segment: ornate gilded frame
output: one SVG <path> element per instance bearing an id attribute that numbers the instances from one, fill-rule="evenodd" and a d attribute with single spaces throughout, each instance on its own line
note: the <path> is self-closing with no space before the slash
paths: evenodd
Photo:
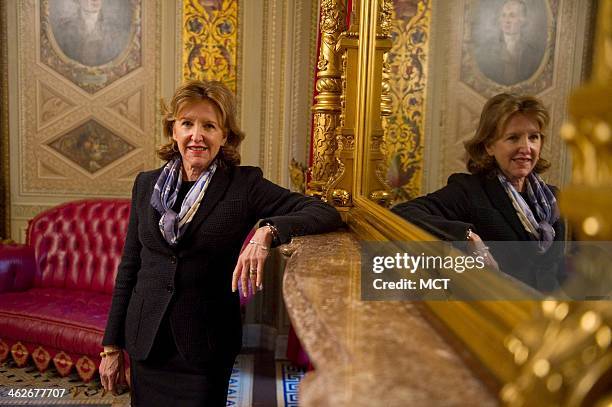
<path id="1" fill-rule="evenodd" d="M 434 240 L 433 236 L 399 218 L 384 207 L 389 195 L 380 176 L 382 127 L 381 112 L 384 108 L 383 55 L 390 47 L 388 36 L 391 0 L 352 1 L 352 10 L 344 10 L 344 1 L 323 0 L 321 4 L 321 27 L 322 43 L 317 84 L 319 95 L 313 110 L 315 118 L 315 153 L 312 176 L 308 192 L 334 203 L 353 232 L 362 240 L 393 241 Z M 480 364 L 504 403 L 511 405 L 582 405 L 587 402 L 612 400 L 609 392 L 612 368 L 611 331 L 612 309 L 608 302 L 584 303 L 546 300 L 541 302 L 519 301 L 428 302 L 425 306 Z M 574 124 L 565 126 L 562 134 L 574 151 L 574 184 L 564 191 L 561 206 L 582 237 L 603 240 L 612 239 L 612 218 L 608 209 L 612 204 L 610 164 L 612 102 L 608 96 L 612 90 L 612 0 L 600 0 L 599 5 L 593 83 L 574 93 L 569 103 Z M 495 276 L 486 282 L 487 288 L 512 298 L 524 298 L 519 287 L 512 287 Z M 347 12 L 352 14 L 351 26 L 344 32 L 333 21 L 342 20 Z"/>

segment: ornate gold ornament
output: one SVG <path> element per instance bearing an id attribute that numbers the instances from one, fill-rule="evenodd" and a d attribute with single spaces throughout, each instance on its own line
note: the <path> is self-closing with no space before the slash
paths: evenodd
<path id="1" fill-rule="evenodd" d="M 612 315 L 609 267 L 609 253 L 603 254 L 595 248 L 581 249 L 574 260 L 575 272 L 584 275 L 586 279 L 602 287 L 601 295 L 608 300 L 587 302 L 543 301 L 534 320 L 520 326 L 506 339 L 506 345 L 519 369 L 518 376 L 504 386 L 499 396 L 508 406 L 558 406 L 609 405 L 612 400 Z M 569 102 L 570 121 L 561 128 L 561 137 L 569 144 L 573 154 L 573 183 L 561 192 L 560 209 L 581 240 L 612 240 L 612 165 L 612 135 L 610 130 L 612 122 L 612 67 L 610 63 L 612 30 L 612 0 L 600 0 L 593 74 L 591 82 L 573 93 Z"/>
<path id="2" fill-rule="evenodd" d="M 509 336 L 506 342 L 506 348 L 512 353 L 515 363 L 521 368 L 517 378 L 503 387 L 500 394 L 502 401 L 509 406 L 573 406 L 594 405 L 596 401 L 610 395 L 612 380 L 609 375 L 612 368 L 611 334 L 612 309 L 607 301 L 595 302 L 571 302 L 548 300 L 542 302 L 538 315 L 534 320 L 523 326 L 513 335 Z"/>
<path id="3" fill-rule="evenodd" d="M 390 186 L 387 181 L 385 153 L 386 149 L 384 137 L 383 118 L 392 112 L 392 100 L 390 94 L 391 89 L 389 81 L 390 67 L 387 62 L 392 43 L 390 38 L 393 9 L 393 2 L 389 0 L 381 0 L 378 5 L 375 53 L 377 63 L 375 77 L 380 77 L 380 108 L 370 113 L 374 116 L 372 121 L 373 127 L 370 136 L 369 168 L 375 171 L 370 175 L 371 180 L 368 198 L 382 206 L 388 206 L 391 202 Z M 380 76 L 377 75 L 380 70 Z"/>
<path id="4" fill-rule="evenodd" d="M 302 163 L 297 161 L 293 158 L 292 158 L 289 169 L 290 173 L 290 177 L 291 183 L 296 190 L 302 193 L 306 192 L 305 191 L 305 182 L 307 170 L 306 166 Z"/>
<path id="5" fill-rule="evenodd" d="M 389 62 L 389 56 L 387 52 L 383 57 L 382 80 L 381 103 L 381 113 L 382 117 L 391 115 L 393 111 L 393 101 L 391 95 L 391 87 L 390 82 L 391 70 Z"/>
<path id="6" fill-rule="evenodd" d="M 379 4 L 380 10 L 378 14 L 378 18 L 379 34 L 382 38 L 389 38 L 391 33 L 392 18 L 393 10 L 393 0 L 381 0 Z"/>
<path id="7" fill-rule="evenodd" d="M 347 77 L 353 77 L 356 73 L 358 45 L 358 22 L 351 20 L 351 25 L 349 29 L 341 34 L 336 48 L 341 57 L 341 88 L 339 125 L 335 129 L 336 144 L 335 159 L 337 168 L 327 181 L 325 188 L 325 199 L 334 203 L 337 207 L 344 208 L 352 206 L 352 196 L 350 192 L 353 188 L 353 172 L 355 141 L 355 110 L 353 104 L 349 102 L 356 99 L 356 88 L 355 83 L 347 82 Z M 354 2 L 351 16 L 356 17 Z"/>
<path id="8" fill-rule="evenodd" d="M 183 40 L 184 48 L 182 53 L 183 71 L 183 79 L 218 80 L 227 85 L 232 91 L 236 92 L 237 80 L 238 24 L 238 0 L 224 0 L 212 2 L 205 2 L 186 0 L 183 4 Z"/>
<path id="9" fill-rule="evenodd" d="M 311 180 L 308 184 L 307 194 L 320 197 L 326 199 L 328 181 L 337 173 L 339 167 L 336 157 L 337 144 L 336 139 L 336 129 L 340 122 L 342 85 L 340 68 L 341 56 L 336 50 L 336 46 L 339 36 L 345 29 L 345 10 L 343 1 L 335 0 L 325 0 L 321 1 L 320 34 L 321 38 L 317 68 L 317 75 L 315 103 L 312 109 L 314 126 L 313 149 L 314 154 L 311 172 Z"/>
<path id="10" fill-rule="evenodd" d="M 383 64 L 383 104 L 385 100 L 385 89 L 388 85 L 388 97 L 391 101 L 382 108 L 385 146 L 384 152 L 386 163 L 383 173 L 392 165 L 398 167 L 393 169 L 400 174 L 400 178 L 386 177 L 393 191 L 394 201 L 403 201 L 420 195 L 424 141 L 424 123 L 426 100 L 426 86 L 428 78 L 427 64 L 431 21 L 431 0 L 420 0 L 414 8 L 400 9 L 393 16 L 390 26 L 394 39 L 392 47 L 386 55 Z M 402 179 L 401 185 L 393 183 L 398 179 Z M 393 73 L 385 77 L 385 69 Z M 386 105 L 389 109 L 387 115 L 385 109 Z"/>

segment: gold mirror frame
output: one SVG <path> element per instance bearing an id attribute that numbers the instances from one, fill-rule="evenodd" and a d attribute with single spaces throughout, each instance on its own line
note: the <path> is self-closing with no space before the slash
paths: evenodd
<path id="1" fill-rule="evenodd" d="M 353 232 L 362 240 L 387 241 L 428 241 L 437 239 L 382 207 L 388 195 L 380 175 L 382 131 L 381 118 L 382 63 L 384 54 L 390 47 L 388 36 L 392 2 L 388 0 L 352 0 L 352 10 L 344 10 L 344 0 L 321 0 L 321 49 L 317 77 L 317 102 L 313 108 L 315 128 L 315 152 L 311 182 L 307 192 L 334 203 Z M 612 373 L 611 326 L 612 308 L 607 301 L 576 303 L 548 300 L 543 302 L 521 301 L 427 302 L 427 308 L 491 375 L 503 402 L 508 405 L 607 405 L 612 399 L 608 384 Z M 563 191 L 560 204 L 566 217 L 584 239 L 612 240 L 612 216 L 608 208 L 612 207 L 612 177 L 609 160 L 612 155 L 612 137 L 609 132 L 612 121 L 612 103 L 608 95 L 612 94 L 612 0 L 599 0 L 592 83 L 575 92 L 570 101 L 570 115 L 574 123 L 563 127 L 562 135 L 574 152 L 573 185 Z M 487 289 L 510 296 L 521 294 L 500 279 L 487 280 Z M 347 31 L 341 31 L 346 13 L 351 13 L 351 25 Z"/>
<path id="2" fill-rule="evenodd" d="M 382 141 L 380 102 L 382 70 L 382 53 L 390 49 L 388 34 L 385 30 L 385 19 L 390 17 L 384 12 L 391 4 L 390 0 L 361 1 L 361 9 L 359 54 L 358 86 L 356 104 L 355 171 L 353 207 L 346 218 L 349 225 L 363 240 L 411 241 L 415 240 L 428 241 L 438 239 L 421 229 L 410 224 L 373 200 L 385 188 L 381 180 L 377 179 L 378 168 L 381 158 L 377 153 Z M 432 301 L 425 304 L 495 377 L 501 383 L 506 383 L 516 377 L 517 373 L 512 357 L 504 345 L 505 340 L 515 327 L 527 320 L 537 307 L 534 302 L 498 302 L 486 301 L 462 302 L 456 301 L 448 302 Z M 494 277 L 489 283 L 492 290 L 511 296 L 516 295 L 504 280 Z"/>

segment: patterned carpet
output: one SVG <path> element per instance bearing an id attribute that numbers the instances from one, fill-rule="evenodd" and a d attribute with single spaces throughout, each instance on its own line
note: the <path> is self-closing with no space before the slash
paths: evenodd
<path id="1" fill-rule="evenodd" d="M 298 394 L 299 384 L 305 373 L 304 369 L 297 367 L 286 361 L 276 361 L 276 370 L 277 378 L 276 382 L 277 388 L 277 407 L 298 407 Z"/>
<path id="2" fill-rule="evenodd" d="M 251 407 L 252 403 L 253 377 L 253 363 L 254 359 L 253 355 L 246 354 L 242 354 L 237 357 L 235 362 L 228 389 L 228 395 L 227 406 L 246 407 Z"/>
<path id="3" fill-rule="evenodd" d="M 19 369 L 11 359 L 0 365 L 0 406 L 15 405 L 31 405 L 76 406 L 104 406 L 121 407 L 130 406 L 128 393 L 118 396 L 114 396 L 102 389 L 99 380 L 95 380 L 87 384 L 83 383 L 76 373 L 66 377 L 61 377 L 54 368 L 41 373 L 32 365 Z M 55 396 L 47 397 L 26 397 L 12 397 L 8 395 L 10 389 L 29 389 L 42 391 L 42 389 L 57 389 Z M 61 392 L 63 396 L 56 396 Z"/>
<path id="4" fill-rule="evenodd" d="M 42 374 L 33 366 L 28 366 L 24 368 L 17 368 L 13 360 L 0 364 L 0 406 L 45 405 L 57 406 L 118 407 L 126 407 L 130 405 L 130 400 L 128 392 L 119 396 L 115 396 L 103 390 L 98 378 L 87 385 L 81 381 L 76 374 L 64 378 L 60 377 L 55 369 L 50 369 Z M 235 363 L 229 386 L 227 406 L 244 407 L 250 407 L 252 403 L 251 399 L 253 384 L 253 355 L 239 355 Z M 11 389 L 17 389 L 20 396 L 23 391 L 25 397 L 12 397 L 8 394 Z M 32 389 L 32 393 L 38 389 L 39 397 L 28 397 L 25 389 Z M 45 390 L 45 397 L 42 397 L 43 389 L 55 389 L 55 398 L 50 390 Z M 51 393 L 51 397 L 46 396 Z M 58 395 L 63 392 L 63 396 Z"/>

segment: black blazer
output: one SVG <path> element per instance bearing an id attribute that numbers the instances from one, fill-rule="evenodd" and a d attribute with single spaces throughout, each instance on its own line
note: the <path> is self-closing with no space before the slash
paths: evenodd
<path id="1" fill-rule="evenodd" d="M 559 219 L 554 225 L 556 243 L 543 255 L 538 255 L 536 245 L 523 244 L 513 245 L 494 242 L 522 241 L 526 242 L 532 240 L 520 221 L 510 199 L 498 179 L 494 177 L 456 173 L 449 177 L 447 186 L 430 194 L 395 206 L 392 211 L 413 223 L 446 240 L 465 241 L 469 227 L 487 243 L 493 256 L 503 271 L 539 290 L 549 292 L 557 289 L 565 278 L 563 265 L 564 239 L 565 230 L 563 220 Z M 550 185 L 555 195 L 558 190 Z"/>
<path id="2" fill-rule="evenodd" d="M 199 209 L 176 247 L 170 247 L 161 235 L 158 225 L 160 215 L 150 204 L 151 194 L 161 169 L 140 173 L 134 183 L 129 224 L 122 259 L 118 269 L 108 321 L 103 341 L 103 345 L 117 345 L 126 349 L 132 358 L 142 361 L 148 357 L 163 317 L 167 315 L 180 354 L 193 364 L 205 364 L 213 360 L 232 360 L 240 350 L 242 335 L 241 318 L 238 293 L 231 293 L 231 278 L 243 241 L 258 219 L 270 220 L 278 229 L 280 243 L 288 242 L 292 236 L 328 232 L 341 225 L 340 217 L 334 208 L 316 199 L 286 190 L 263 178 L 261 169 L 253 167 L 217 168 Z"/>

